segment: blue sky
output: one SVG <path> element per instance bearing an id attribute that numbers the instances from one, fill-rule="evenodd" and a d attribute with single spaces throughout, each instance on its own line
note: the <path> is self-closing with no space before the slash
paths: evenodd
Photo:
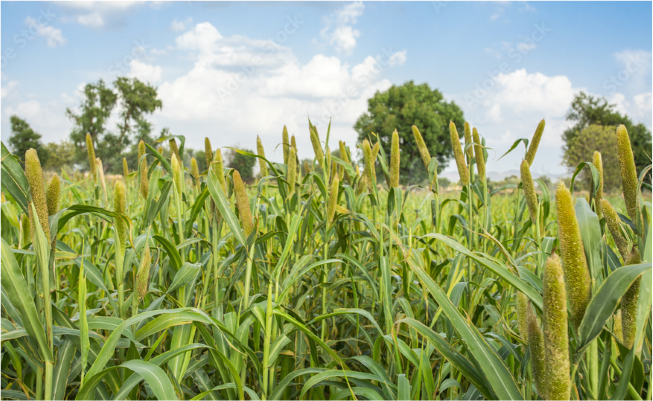
<path id="1" fill-rule="evenodd" d="M 281 160 L 280 137 L 284 123 L 297 138 L 300 157 L 313 156 L 306 124 L 308 115 L 322 133 L 332 117 L 332 140 L 343 140 L 353 146 L 357 138 L 352 124 L 367 107 L 367 99 L 377 91 L 411 80 L 439 89 L 447 100 L 456 102 L 498 155 L 489 164 L 489 171 L 501 172 L 518 169 L 522 153 L 495 160 L 518 138 L 531 136 L 541 117 L 548 122 L 533 169 L 535 175 L 565 173 L 561 160 L 561 134 L 569 124 L 564 120 L 574 94 L 581 90 L 607 98 L 635 121 L 651 127 L 651 53 L 652 9 L 650 2 L 393 2 L 273 3 L 132 2 L 110 3 L 86 2 L 2 2 L 2 96 L 1 125 L 3 142 L 9 137 L 9 117 L 14 113 L 25 119 L 49 142 L 67 138 L 72 127 L 64 109 L 79 106 L 81 87 L 100 78 L 110 82 L 119 76 L 134 76 L 158 86 L 164 108 L 152 116 L 156 134 L 164 127 L 186 136 L 189 147 L 201 149 L 206 135 L 215 146 L 239 145 L 254 148 L 257 134 L 274 160 Z"/>

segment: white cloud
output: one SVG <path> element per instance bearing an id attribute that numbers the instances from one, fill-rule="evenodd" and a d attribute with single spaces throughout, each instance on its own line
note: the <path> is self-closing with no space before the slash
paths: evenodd
<path id="1" fill-rule="evenodd" d="M 634 96 L 635 109 L 635 113 L 642 116 L 647 116 L 650 120 L 652 108 L 652 92 L 647 92 Z"/>
<path id="2" fill-rule="evenodd" d="M 537 47 L 536 43 L 531 41 L 532 42 L 523 42 L 517 43 L 516 47 L 520 52 L 525 53 L 529 52 L 533 50 L 537 49 Z"/>
<path id="3" fill-rule="evenodd" d="M 160 66 L 156 66 L 145 63 L 135 59 L 130 62 L 131 71 L 130 69 L 129 77 L 134 77 L 142 81 L 150 83 L 157 83 L 161 81 L 162 69 Z"/>
<path id="4" fill-rule="evenodd" d="M 111 25 L 124 23 L 124 18 L 133 8 L 142 3 L 133 1 L 62 1 L 57 3 L 63 12 L 63 21 L 74 21 L 82 25 L 92 28 L 102 28 Z"/>
<path id="5" fill-rule="evenodd" d="M 363 3 L 359 1 L 345 5 L 335 13 L 325 18 L 325 27 L 319 32 L 322 39 L 335 48 L 338 52 L 350 54 L 356 46 L 356 39 L 360 36 L 360 32 L 352 27 L 363 13 L 365 7 Z"/>
<path id="6" fill-rule="evenodd" d="M 524 156 L 522 145 L 499 161 L 497 160 L 517 138 L 531 138 L 539 121 L 544 118 L 546 122 L 546 128 L 534 163 L 533 172 L 553 174 L 565 173 L 566 169 L 561 163 L 562 132 L 571 124 L 565 119 L 574 95 L 585 88 L 574 87 L 570 79 L 565 75 L 550 76 L 537 72 L 527 72 L 524 68 L 505 74 L 498 74 L 481 82 L 470 92 L 453 95 L 453 99 L 464 110 L 466 120 L 479 129 L 480 135 L 484 137 L 491 148 L 488 164 L 488 171 L 503 171 L 519 169 L 519 164 Z M 456 169 L 451 163 L 446 169 Z"/>
<path id="7" fill-rule="evenodd" d="M 98 28 L 104 26 L 104 20 L 101 14 L 97 13 L 86 14 L 77 16 L 77 22 L 82 25 L 94 28 Z"/>
<path id="8" fill-rule="evenodd" d="M 317 54 L 306 62 L 301 62 L 290 49 L 268 40 L 259 40 L 237 35 L 225 37 L 211 23 L 200 23 L 176 38 L 177 49 L 188 53 L 195 61 L 192 68 L 173 80 L 160 82 L 159 93 L 165 108 L 155 114 L 154 121 L 158 127 L 166 126 L 179 133 L 194 132 L 199 134 L 188 137 L 188 147 L 195 148 L 203 146 L 200 139 L 206 135 L 218 146 L 227 146 L 238 143 L 254 150 L 256 135 L 260 135 L 268 156 L 273 160 L 281 160 L 281 148 L 277 148 L 282 127 L 286 124 L 291 134 L 296 134 L 300 158 L 310 157 L 313 153 L 306 127 L 308 117 L 317 126 L 323 140 L 329 120 L 332 116 L 331 147 L 341 139 L 353 146 L 358 136 L 352 127 L 356 120 L 367 108 L 367 101 L 377 90 L 384 91 L 392 85 L 383 76 L 384 68 L 399 65 L 406 60 L 405 50 L 384 56 L 370 55 L 357 64 L 344 63 L 339 57 Z M 343 19 L 350 22 L 353 18 L 350 12 Z"/>
<path id="9" fill-rule="evenodd" d="M 641 93 L 642 90 L 651 87 L 651 74 L 652 52 L 643 50 L 624 50 L 613 55 L 620 68 L 612 78 L 612 83 L 616 83 L 617 88 L 621 91 L 629 92 L 629 94 Z"/>
<path id="10" fill-rule="evenodd" d="M 389 59 L 389 62 L 388 62 L 391 67 L 393 66 L 402 65 L 406 62 L 407 57 L 406 56 L 407 52 L 408 51 L 405 50 L 394 53 Z"/>
<path id="11" fill-rule="evenodd" d="M 38 24 L 34 18 L 28 16 L 25 20 L 25 24 L 29 27 L 30 31 L 32 31 L 37 35 L 41 37 L 45 38 L 48 47 L 55 47 L 66 43 L 66 39 L 63 38 L 62 31 L 51 26 L 44 24 Z"/>
<path id="12" fill-rule="evenodd" d="M 489 103 L 493 104 L 497 103 L 510 108 L 517 112 L 538 112 L 557 116 L 562 115 L 566 112 L 573 98 L 575 92 L 568 77 L 562 75 L 550 77 L 540 73 L 528 74 L 524 68 L 508 74 L 498 74 L 495 78 L 497 84 L 498 92 Z"/>
<path id="13" fill-rule="evenodd" d="M 6 110 L 6 115 L 17 115 L 23 118 L 28 118 L 33 117 L 39 114 L 42 110 L 41 105 L 38 101 L 34 100 L 24 102 L 20 103 L 15 107 L 9 106 Z"/>
<path id="14" fill-rule="evenodd" d="M 3 99 L 8 95 L 12 93 L 14 88 L 18 85 L 18 81 L 9 81 L 6 85 L 1 88 L 1 98 Z"/>
<path id="15" fill-rule="evenodd" d="M 192 21 L 193 21 L 191 17 L 188 17 L 188 18 L 182 21 L 178 21 L 176 18 L 172 21 L 170 29 L 174 32 L 180 32 L 185 31 L 188 27 L 192 25 Z"/>

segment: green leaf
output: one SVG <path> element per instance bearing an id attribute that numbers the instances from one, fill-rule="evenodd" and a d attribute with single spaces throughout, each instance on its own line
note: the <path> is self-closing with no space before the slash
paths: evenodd
<path id="1" fill-rule="evenodd" d="M 243 231 L 235 214 L 230 208 L 226 197 L 215 173 L 210 169 L 209 171 L 207 184 L 210 194 L 214 201 L 224 220 L 238 242 L 243 246 L 247 246 L 247 241 Z"/>
<path id="2" fill-rule="evenodd" d="M 491 270 L 517 289 L 527 295 L 531 301 L 538 309 L 542 310 L 542 297 L 536 290 L 506 268 L 486 258 L 471 252 L 465 247 L 453 239 L 441 234 L 427 234 L 422 237 L 435 238 L 443 242 L 452 248 L 457 252 L 465 255 Z"/>
<path id="3" fill-rule="evenodd" d="M 625 266 L 615 270 L 608 277 L 593 297 L 587 309 L 579 329 L 579 342 L 576 351 L 576 358 L 582 356 L 585 349 L 602 331 L 606 323 L 614 313 L 619 301 L 623 295 L 630 287 L 633 282 L 643 274 L 651 269 L 651 263 L 641 263 L 643 264 Z"/>
<path id="4" fill-rule="evenodd" d="M 488 399 L 495 399 L 496 397 L 492 391 L 487 386 L 483 376 L 478 371 L 472 363 L 439 335 L 422 323 L 412 318 L 405 318 L 396 322 L 395 324 L 405 323 L 418 331 L 423 336 L 452 364 Z"/>
<path id="5" fill-rule="evenodd" d="M 623 363 L 622 372 L 616 392 L 610 398 L 616 400 L 625 398 L 636 357 L 636 354 L 642 342 L 647 320 L 651 317 L 652 294 L 652 273 L 650 268 L 642 277 L 638 302 L 636 321 L 636 334 L 633 347 Z M 650 228 L 648 239 L 650 240 Z"/>
<path id="6" fill-rule="evenodd" d="M 140 374 L 145 379 L 156 396 L 160 400 L 177 400 L 178 398 L 170 381 L 170 380 L 161 368 L 149 362 L 135 359 L 125 362 L 121 366 Z"/>
<path id="7" fill-rule="evenodd" d="M 194 263 L 196 264 L 185 262 L 177 272 L 174 277 L 173 281 L 170 285 L 166 292 L 169 294 L 188 283 L 200 274 L 203 266 L 199 263 Z"/>
<path id="8" fill-rule="evenodd" d="M 1 155 L 2 159 L 1 166 L 1 187 L 11 195 L 25 213 L 28 213 L 29 185 L 22 169 L 16 157 L 10 153 L 3 142 L 1 144 Z"/>
<path id="9" fill-rule="evenodd" d="M 162 245 L 170 260 L 175 270 L 178 271 L 182 266 L 182 260 L 180 255 L 174 244 L 167 239 L 163 237 L 155 234 L 152 238 L 160 244 Z"/>
<path id="10" fill-rule="evenodd" d="M 587 262 L 592 278 L 597 285 L 601 285 L 603 281 L 602 272 L 603 265 L 600 254 L 602 233 L 598 217 L 591 209 L 585 198 L 581 197 L 577 199 L 575 206 L 575 211 L 579 226 Z"/>
<path id="11" fill-rule="evenodd" d="M 505 365 L 502 360 L 485 340 L 473 324 L 463 317 L 459 311 L 451 302 L 445 293 L 421 267 L 414 262 L 413 258 L 409 258 L 409 265 L 417 275 L 450 320 L 452 324 L 478 362 L 489 383 L 499 399 L 510 399 L 519 400 L 523 398 L 510 372 Z"/>
<path id="12" fill-rule="evenodd" d="M 8 296 L 12 304 L 20 313 L 22 322 L 30 337 L 38 343 L 42 358 L 47 362 L 54 362 L 53 356 L 47 343 L 45 331 L 39 318 L 33 298 L 33 294 L 29 291 L 27 283 L 22 275 L 20 268 L 9 245 L 2 238 L 2 262 L 1 267 L 2 271 L 1 278 L 2 285 Z"/>

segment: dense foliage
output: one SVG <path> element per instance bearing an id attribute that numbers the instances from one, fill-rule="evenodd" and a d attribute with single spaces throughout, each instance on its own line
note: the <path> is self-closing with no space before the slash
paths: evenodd
<path id="1" fill-rule="evenodd" d="M 464 149 L 453 121 L 447 132 L 460 175 L 459 191 L 448 193 L 438 186 L 436 159 L 419 138 L 419 127 L 411 127 L 430 187 L 417 193 L 400 188 L 400 139 L 396 131 L 391 135 L 389 152 L 365 139 L 361 146 L 366 168 L 358 170 L 352 150 L 340 142 L 338 157 L 328 152 L 329 132 L 322 136 L 308 123 L 315 156 L 300 168 L 295 139 L 284 136 L 285 164 L 268 162 L 260 142 L 256 154 L 239 150 L 237 154 L 261 161 L 262 177 L 247 188 L 239 171 L 226 166 L 220 148 L 214 149 L 207 137 L 204 155 L 209 169 L 200 172 L 195 157 L 185 167 L 184 137 L 165 136 L 170 152 L 142 142 L 137 147 L 138 164 L 126 165 L 126 176 L 111 181 L 103 173 L 88 134 L 90 174 L 72 179 L 64 172 L 45 180 L 36 151 L 27 150 L 24 169 L 2 144 L 2 398 L 17 399 L 506 399 L 651 399 L 651 196 L 643 197 L 625 127 L 615 133 L 624 198 L 608 198 L 603 192 L 601 156 L 597 152 L 586 166 L 594 178 L 587 198 L 560 182 L 554 198 L 543 181 L 531 179 L 530 168 L 545 124 L 542 120 L 526 151 L 519 184 L 488 191 L 485 173 L 486 152 L 477 129 L 470 129 L 472 142 Z"/>
<path id="2" fill-rule="evenodd" d="M 447 165 L 452 155 L 452 150 L 449 139 L 448 126 L 451 120 L 461 127 L 464 121 L 462 110 L 453 102 L 446 102 L 442 94 L 436 89 L 431 89 L 428 84 L 415 85 L 412 80 L 400 86 L 394 85 L 384 92 L 378 92 L 368 100 L 368 109 L 356 122 L 354 128 L 358 133 L 360 142 L 375 134 L 374 143 L 379 140 L 386 153 L 390 154 L 390 142 L 392 134 L 396 129 L 399 135 L 401 148 L 401 157 L 400 169 L 402 183 L 421 183 L 428 178 L 428 173 L 420 161 L 420 154 L 411 129 L 412 124 L 418 126 L 423 138 L 431 153 L 438 160 L 438 171 L 442 171 Z"/>
<path id="3" fill-rule="evenodd" d="M 563 135 L 565 158 L 565 163 L 570 169 L 574 169 L 579 163 L 574 156 L 577 154 L 577 148 L 583 146 L 582 140 L 579 136 L 583 130 L 591 125 L 602 126 L 613 130 L 622 123 L 628 131 L 637 171 L 641 171 L 651 164 L 651 133 L 643 123 L 634 124 L 628 116 L 617 111 L 615 104 L 609 104 L 605 98 L 597 97 L 581 92 L 574 97 L 571 107 L 566 119 L 575 125 L 564 131 Z M 617 164 L 609 164 L 610 169 L 617 170 Z M 593 150 L 605 151 L 604 149 L 598 148 Z M 589 158 L 581 161 L 589 161 Z"/>

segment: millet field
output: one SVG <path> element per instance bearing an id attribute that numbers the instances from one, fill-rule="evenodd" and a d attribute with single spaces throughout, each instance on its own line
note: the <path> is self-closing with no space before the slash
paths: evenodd
<path id="1" fill-rule="evenodd" d="M 221 151 L 205 139 L 208 171 L 199 171 L 196 159 L 183 166 L 184 136 L 166 136 L 158 149 L 140 141 L 138 166 L 124 163 L 122 176 L 106 177 L 90 136 L 86 139 L 91 173 L 45 177 L 36 150 L 27 150 L 24 168 L 2 143 L 2 272 L 1 395 L 2 399 L 193 400 L 366 399 L 375 400 L 514 399 L 651 400 L 651 235 L 650 166 L 637 174 L 628 133 L 623 125 L 616 128 L 622 194 L 604 195 L 601 153 L 579 165 L 574 177 L 550 191 L 542 180 L 533 180 L 530 170 L 546 125 L 540 121 L 533 135 L 508 151 L 524 152 L 520 184 L 489 189 L 486 177 L 487 146 L 475 128 L 448 126 L 460 179 L 454 192 L 438 189 L 438 162 L 431 157 L 417 126 L 411 128 L 431 185 L 400 187 L 400 139 L 395 130 L 387 154 L 374 132 L 356 148 L 329 142 L 330 131 L 320 132 L 309 121 L 308 130 L 315 154 L 298 156 L 294 138 L 285 129 L 279 139 L 285 163 L 270 162 L 259 139 L 256 154 L 231 150 L 259 160 L 260 178 L 245 184 L 237 170 L 225 167 Z M 589 191 L 578 192 L 582 176 L 589 177 Z M 309 156 L 313 164 L 298 162 Z"/>

